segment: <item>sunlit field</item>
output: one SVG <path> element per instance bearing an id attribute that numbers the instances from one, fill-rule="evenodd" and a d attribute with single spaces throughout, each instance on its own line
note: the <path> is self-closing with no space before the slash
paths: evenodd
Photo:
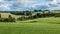
<path id="1" fill-rule="evenodd" d="M 60 17 L 55 17 L 57 18 L 53 17 L 50 17 L 46 18 L 38 18 L 30 20 L 21 21 L 11 22 L 0 22 L 0 34 L 60 34 Z M 4 18 L 8 17 L 9 13 L 0 13 L 2 14 L 2 18 Z M 10 14 L 13 15 L 11 16 L 17 18 L 21 16 L 17 15 L 19 16 L 15 15 L 14 15 Z"/>

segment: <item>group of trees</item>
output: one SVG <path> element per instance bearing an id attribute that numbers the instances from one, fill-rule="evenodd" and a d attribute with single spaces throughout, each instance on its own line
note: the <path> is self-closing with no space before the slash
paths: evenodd
<path id="1" fill-rule="evenodd" d="M 34 12 L 28 11 L 23 11 L 19 12 L 21 11 L 16 11 L 12 12 L 12 11 L 6 13 L 10 13 L 16 15 L 23 15 L 20 17 L 18 17 L 17 20 L 22 21 L 25 20 L 34 19 L 39 18 L 52 17 L 60 17 L 60 13 L 53 13 L 48 10 L 43 11 L 41 10 L 34 10 Z M 0 22 L 15 22 L 16 21 L 15 17 L 14 19 L 10 14 L 8 17 L 9 18 L 1 18 L 1 13 L 0 16 Z M 32 14 L 34 13 L 37 12 L 39 12 L 34 15 Z M 41 12 L 43 13 L 40 13 Z"/>
<path id="2" fill-rule="evenodd" d="M 18 20 L 22 21 L 25 20 L 33 19 L 40 18 L 51 17 L 60 17 L 60 13 L 47 13 L 43 14 L 37 13 L 38 14 L 28 16 L 28 17 L 23 16 L 18 18 Z"/>
<path id="3" fill-rule="evenodd" d="M 56 11 L 59 13 L 54 13 L 51 11 L 47 10 L 41 11 L 43 10 L 34 10 L 34 12 L 39 12 L 34 15 L 31 14 L 34 14 L 30 12 L 31 13 L 30 16 L 26 17 L 23 16 L 17 19 L 21 20 L 26 20 L 31 19 L 40 18 L 51 17 L 60 17 L 60 12 Z M 27 13 L 29 14 L 29 12 Z M 43 13 L 40 13 L 41 12 Z M 25 14 L 24 13 L 24 15 L 25 15 Z"/>
<path id="4" fill-rule="evenodd" d="M 21 11 L 17 11 L 15 12 L 10 12 L 11 14 L 18 15 L 24 15 L 29 16 L 27 15 L 32 15 L 32 12 L 28 11 L 23 11 L 19 12 Z"/>
<path id="5" fill-rule="evenodd" d="M 16 21 L 15 18 L 11 17 L 11 15 L 8 16 L 8 18 L 2 18 L 0 13 L 0 22 L 15 22 Z"/>
<path id="6" fill-rule="evenodd" d="M 17 21 L 29 20 L 39 18 L 51 17 L 60 17 L 60 13 L 46 13 L 40 14 L 42 13 L 36 13 L 35 15 L 23 16 L 17 18 Z M 9 14 L 8 18 L 1 18 L 1 13 L 0 16 L 0 22 L 16 22 L 16 19 L 10 15 Z"/>

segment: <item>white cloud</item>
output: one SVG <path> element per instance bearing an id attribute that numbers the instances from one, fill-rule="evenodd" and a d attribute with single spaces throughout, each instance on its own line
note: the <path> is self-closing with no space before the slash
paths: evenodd
<path id="1" fill-rule="evenodd" d="M 2 11 L 6 10 L 4 11 L 9 10 L 10 10 L 10 6 L 9 8 L 8 4 L 4 4 L 0 5 L 0 9 L 2 9 Z"/>
<path id="2" fill-rule="evenodd" d="M 54 0 L 50 3 L 52 4 L 56 4 L 57 2 L 57 0 Z"/>
<path id="3" fill-rule="evenodd" d="M 7 1 L 9 0 L 3 1 L 5 0 L 0 0 L 0 9 L 7 10 L 19 10 L 17 11 L 22 10 L 28 10 L 28 9 L 33 8 L 34 9 L 38 7 L 39 6 L 43 5 L 49 7 L 46 9 L 53 9 L 51 8 L 56 9 L 57 8 L 57 10 L 60 6 L 60 5 L 56 4 L 60 2 L 60 0 L 55 0 L 47 2 L 44 0 L 46 2 L 40 2 L 43 0 L 15 0 Z M 14 5 L 12 4 L 17 4 L 15 6 L 19 5 L 19 7 L 15 9 L 11 9 L 11 7 L 9 7 Z M 57 5 L 57 7 L 53 7 L 52 7 L 48 4 L 54 5 L 52 6 Z M 29 8 L 27 9 L 25 8 Z M 12 8 L 13 8 L 13 7 L 12 6 Z"/>
<path id="4" fill-rule="evenodd" d="M 48 6 L 50 7 L 46 9 L 53 10 L 60 10 L 60 4 L 56 4 L 59 3 L 60 3 L 60 0 L 53 0 L 53 1 L 49 3 L 49 4 L 53 5 L 53 7 L 49 5 Z M 55 6 L 56 6 L 56 7 L 55 8 Z"/>
<path id="5" fill-rule="evenodd" d="M 4 1 L 5 0 L 0 0 L 0 2 Z"/>

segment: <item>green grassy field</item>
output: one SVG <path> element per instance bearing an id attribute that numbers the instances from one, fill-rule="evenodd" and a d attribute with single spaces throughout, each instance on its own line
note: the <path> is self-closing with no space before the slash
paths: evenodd
<path id="1" fill-rule="evenodd" d="M 56 17 L 52 17 L 48 18 L 39 18 L 31 20 L 19 21 L 17 22 L 20 23 L 44 23 L 55 24 L 60 24 L 60 17 L 54 18 Z"/>
<path id="2" fill-rule="evenodd" d="M 60 17 L 54 18 L 56 17 L 51 17 L 49 18 L 39 18 L 31 20 L 21 21 L 11 22 L 13 23 L 9 22 L 0 22 L 0 34 L 60 34 Z M 5 14 L 1 14 L 6 16 L 2 16 L 3 18 L 8 16 Z M 15 18 L 18 18 L 19 16 L 14 15 Z"/>
<path id="3" fill-rule="evenodd" d="M 0 34 L 60 34 L 60 25 L 58 24 L 50 24 L 38 23 L 12 23 L 14 24 L 8 23 L 4 23 L 6 24 L 1 23 L 0 26 Z"/>

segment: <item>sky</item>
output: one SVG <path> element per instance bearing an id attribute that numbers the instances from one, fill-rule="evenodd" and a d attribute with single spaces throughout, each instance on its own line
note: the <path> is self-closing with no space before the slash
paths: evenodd
<path id="1" fill-rule="evenodd" d="M 0 0 L 0 11 L 17 11 L 30 10 L 36 10 L 34 9 L 39 10 L 41 9 L 42 10 L 48 10 L 46 9 L 51 10 L 60 10 L 60 0 Z"/>

